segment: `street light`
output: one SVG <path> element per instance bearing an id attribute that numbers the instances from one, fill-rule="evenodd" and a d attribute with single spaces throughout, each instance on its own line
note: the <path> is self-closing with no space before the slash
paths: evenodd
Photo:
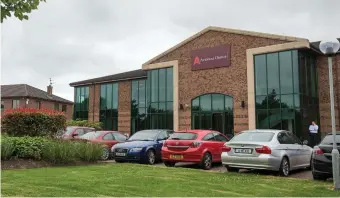
<path id="1" fill-rule="evenodd" d="M 332 130 L 333 140 L 332 161 L 332 168 L 333 172 L 334 188 L 336 190 L 340 190 L 340 176 L 339 167 L 340 169 L 339 162 L 339 152 L 337 148 L 336 139 L 335 117 L 334 108 L 334 100 L 333 85 L 332 64 L 332 56 L 336 54 L 340 48 L 340 44 L 338 40 L 336 39 L 331 39 L 333 40 L 326 41 L 322 41 L 319 46 L 321 52 L 326 55 L 328 56 L 329 79 L 330 91 L 331 118 Z"/>

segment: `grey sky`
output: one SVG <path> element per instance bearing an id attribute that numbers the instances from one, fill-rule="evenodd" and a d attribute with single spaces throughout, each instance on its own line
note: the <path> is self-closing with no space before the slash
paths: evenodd
<path id="1" fill-rule="evenodd" d="M 1 84 L 8 84 L 25 83 L 46 90 L 50 76 L 55 82 L 54 87 L 55 94 L 73 101 L 73 89 L 68 84 L 72 82 L 141 68 L 143 63 L 197 32 L 208 26 L 218 26 L 308 38 L 310 42 L 335 37 L 340 38 L 340 27 L 339 23 L 340 15 L 340 0 L 323 1 L 317 0 L 284 0 L 280 1 L 260 0 L 255 1 L 229 0 L 184 0 L 145 0 L 141 1 L 125 0 L 47 0 L 46 4 L 42 2 L 38 10 L 32 12 L 28 21 L 20 21 L 16 18 L 6 19 L 2 25 L 1 62 Z"/>

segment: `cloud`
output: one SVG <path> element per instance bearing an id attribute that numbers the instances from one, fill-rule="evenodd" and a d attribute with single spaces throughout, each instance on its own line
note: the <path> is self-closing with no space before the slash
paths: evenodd
<path id="1" fill-rule="evenodd" d="M 260 0 L 256 1 L 234 0 L 213 0 L 209 1 L 197 0 L 180 0 L 162 1 L 152 0 L 134 1 L 130 0 L 122 1 L 103 0 L 99 1 L 85 0 L 49 0 L 45 3 L 41 3 L 38 10 L 32 12 L 28 21 L 20 21 L 14 18 L 5 20 L 2 26 L 2 37 L 1 84 L 26 83 L 45 90 L 50 76 L 55 82 L 54 89 L 55 93 L 73 101 L 73 89 L 68 84 L 72 82 L 141 68 L 142 64 L 157 55 L 204 28 L 208 26 L 217 26 L 249 30 L 307 38 L 314 41 L 330 37 L 340 37 L 340 27 L 337 22 L 340 17 L 340 1 L 334 0 L 327 1 L 309 0 L 295 1 L 291 0 L 281 1 Z"/>

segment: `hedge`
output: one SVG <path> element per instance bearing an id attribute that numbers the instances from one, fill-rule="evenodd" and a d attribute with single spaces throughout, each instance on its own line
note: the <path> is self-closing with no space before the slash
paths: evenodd
<path id="1" fill-rule="evenodd" d="M 88 127 L 95 128 L 97 130 L 102 130 L 102 123 L 100 122 L 93 122 L 85 120 L 71 120 L 67 121 L 67 126 L 77 126 Z"/>
<path id="2" fill-rule="evenodd" d="M 89 143 L 82 141 L 73 141 L 61 140 L 39 137 L 11 137 L 3 136 L 1 140 L 1 160 L 8 160 L 14 157 L 26 159 L 41 160 L 55 164 L 65 164 L 74 162 L 79 161 L 94 162 L 100 160 L 103 153 L 103 146 L 99 144 Z"/>
<path id="3" fill-rule="evenodd" d="M 1 119 L 2 128 L 2 132 L 10 136 L 48 136 L 53 137 L 58 131 L 65 130 L 66 126 L 66 118 L 64 113 L 57 111 L 42 109 L 42 110 L 26 108 L 22 108 L 20 109 L 12 109 L 4 111 L 4 115 Z"/>

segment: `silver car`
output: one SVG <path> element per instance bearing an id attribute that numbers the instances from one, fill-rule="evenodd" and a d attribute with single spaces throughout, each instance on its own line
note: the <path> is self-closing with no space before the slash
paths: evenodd
<path id="1" fill-rule="evenodd" d="M 277 171 L 283 176 L 288 176 L 291 170 L 306 168 L 309 168 L 311 164 L 312 148 L 306 145 L 308 141 L 301 142 L 292 132 L 281 130 L 247 130 L 249 131 L 244 131 L 234 137 L 224 145 L 222 154 L 221 155 L 223 165 L 227 168 L 229 172 L 238 172 L 239 169 L 259 169 Z"/>

